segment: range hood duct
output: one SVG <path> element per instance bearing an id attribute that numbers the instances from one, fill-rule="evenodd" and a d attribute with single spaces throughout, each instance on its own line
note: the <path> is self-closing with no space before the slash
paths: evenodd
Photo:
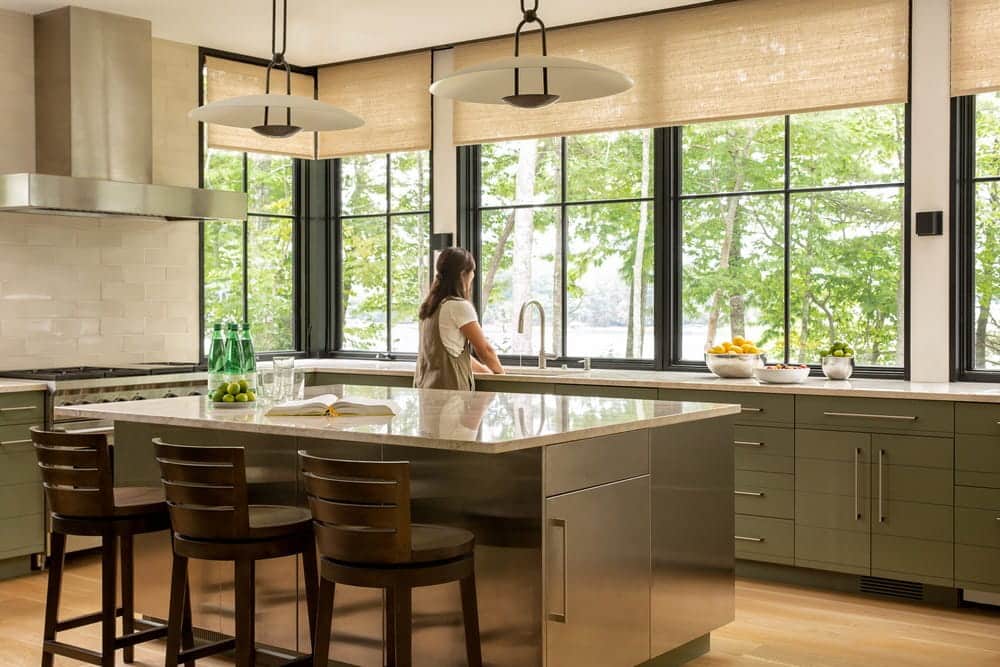
<path id="1" fill-rule="evenodd" d="M 0 211 L 107 217 L 120 216 L 175 220 L 220 219 L 244 219 L 248 202 L 245 194 L 152 184 L 152 41 L 150 21 L 75 7 L 65 7 L 34 16 L 36 148 L 36 173 L 0 174 Z"/>

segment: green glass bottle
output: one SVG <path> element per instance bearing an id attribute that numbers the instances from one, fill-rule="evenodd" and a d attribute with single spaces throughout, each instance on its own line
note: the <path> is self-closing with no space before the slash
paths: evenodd
<path id="1" fill-rule="evenodd" d="M 225 341 L 221 323 L 215 323 L 213 327 L 208 354 L 207 364 L 209 373 L 221 373 L 224 371 Z"/>
<path id="2" fill-rule="evenodd" d="M 250 323 L 244 322 L 241 328 L 241 333 L 240 340 L 242 348 L 243 363 L 242 364 L 242 372 L 247 374 L 254 373 L 256 369 L 255 351 L 250 330 Z"/>
<path id="3" fill-rule="evenodd" d="M 234 322 L 230 322 L 227 327 L 225 346 L 224 372 L 228 375 L 238 375 L 242 373 L 243 357 L 242 347 L 239 335 L 238 325 Z"/>

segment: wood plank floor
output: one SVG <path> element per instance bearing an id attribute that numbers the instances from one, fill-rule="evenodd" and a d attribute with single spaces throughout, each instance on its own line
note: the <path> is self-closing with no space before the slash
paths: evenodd
<path id="1" fill-rule="evenodd" d="M 778 666 L 813 667 L 1000 667 L 1000 611 L 981 609 L 943 609 L 750 580 L 738 580 L 736 591 L 736 621 L 713 634 L 713 652 L 689 663 L 693 667 L 755 667 Z M 46 575 L 35 574 L 0 583 L 0 667 L 19 667 L 39 664 Z M 99 597 L 98 560 L 89 557 L 69 562 L 65 583 L 62 609 L 65 616 L 94 611 Z M 150 643 L 137 646 L 136 666 L 163 665 L 162 643 Z M 98 649 L 97 625 L 60 634 L 64 638 Z M 230 664 L 224 660 L 208 659 L 199 661 L 199 667 L 219 667 Z M 56 665 L 79 664 L 67 659 L 56 658 Z"/>

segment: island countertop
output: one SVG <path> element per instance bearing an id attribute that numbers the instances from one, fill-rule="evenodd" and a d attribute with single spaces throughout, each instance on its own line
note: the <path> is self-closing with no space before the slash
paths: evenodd
<path id="1" fill-rule="evenodd" d="M 495 454 L 644 429 L 660 427 L 736 414 L 740 411 L 739 405 L 539 394 L 524 394 L 337 385 L 310 388 L 309 394 L 334 393 L 340 396 L 375 396 L 393 399 L 402 409 L 395 417 L 268 417 L 264 406 L 229 410 L 210 406 L 205 397 L 198 396 L 55 408 L 56 418 L 90 418 L 232 431 Z"/>

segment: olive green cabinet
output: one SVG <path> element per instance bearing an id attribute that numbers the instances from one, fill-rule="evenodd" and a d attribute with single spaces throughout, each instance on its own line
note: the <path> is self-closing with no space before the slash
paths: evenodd
<path id="1" fill-rule="evenodd" d="M 36 460 L 31 441 L 30 427 L 44 424 L 44 392 L 19 392 L 0 395 L 0 537 L 0 561 L 45 552 L 44 499 Z M 3 573 L 17 574 L 28 569 L 29 562 L 25 559 L 22 566 L 1 568 Z"/>
<path id="2" fill-rule="evenodd" d="M 381 374 L 373 375 L 318 371 L 307 375 L 306 379 L 308 386 L 320 386 L 340 384 L 349 385 L 376 386 L 401 387 L 413 387 L 413 375 L 385 375 Z"/>
<path id="3" fill-rule="evenodd" d="M 1000 405 L 972 404 L 958 403 L 956 407 L 955 534 L 955 587 L 1000 593 Z"/>
<path id="4" fill-rule="evenodd" d="M 655 388 L 617 386 L 569 384 L 556 384 L 554 388 L 556 394 L 565 395 L 587 396 L 621 398 L 627 398 L 647 400 L 657 400 L 659 391 Z"/>

